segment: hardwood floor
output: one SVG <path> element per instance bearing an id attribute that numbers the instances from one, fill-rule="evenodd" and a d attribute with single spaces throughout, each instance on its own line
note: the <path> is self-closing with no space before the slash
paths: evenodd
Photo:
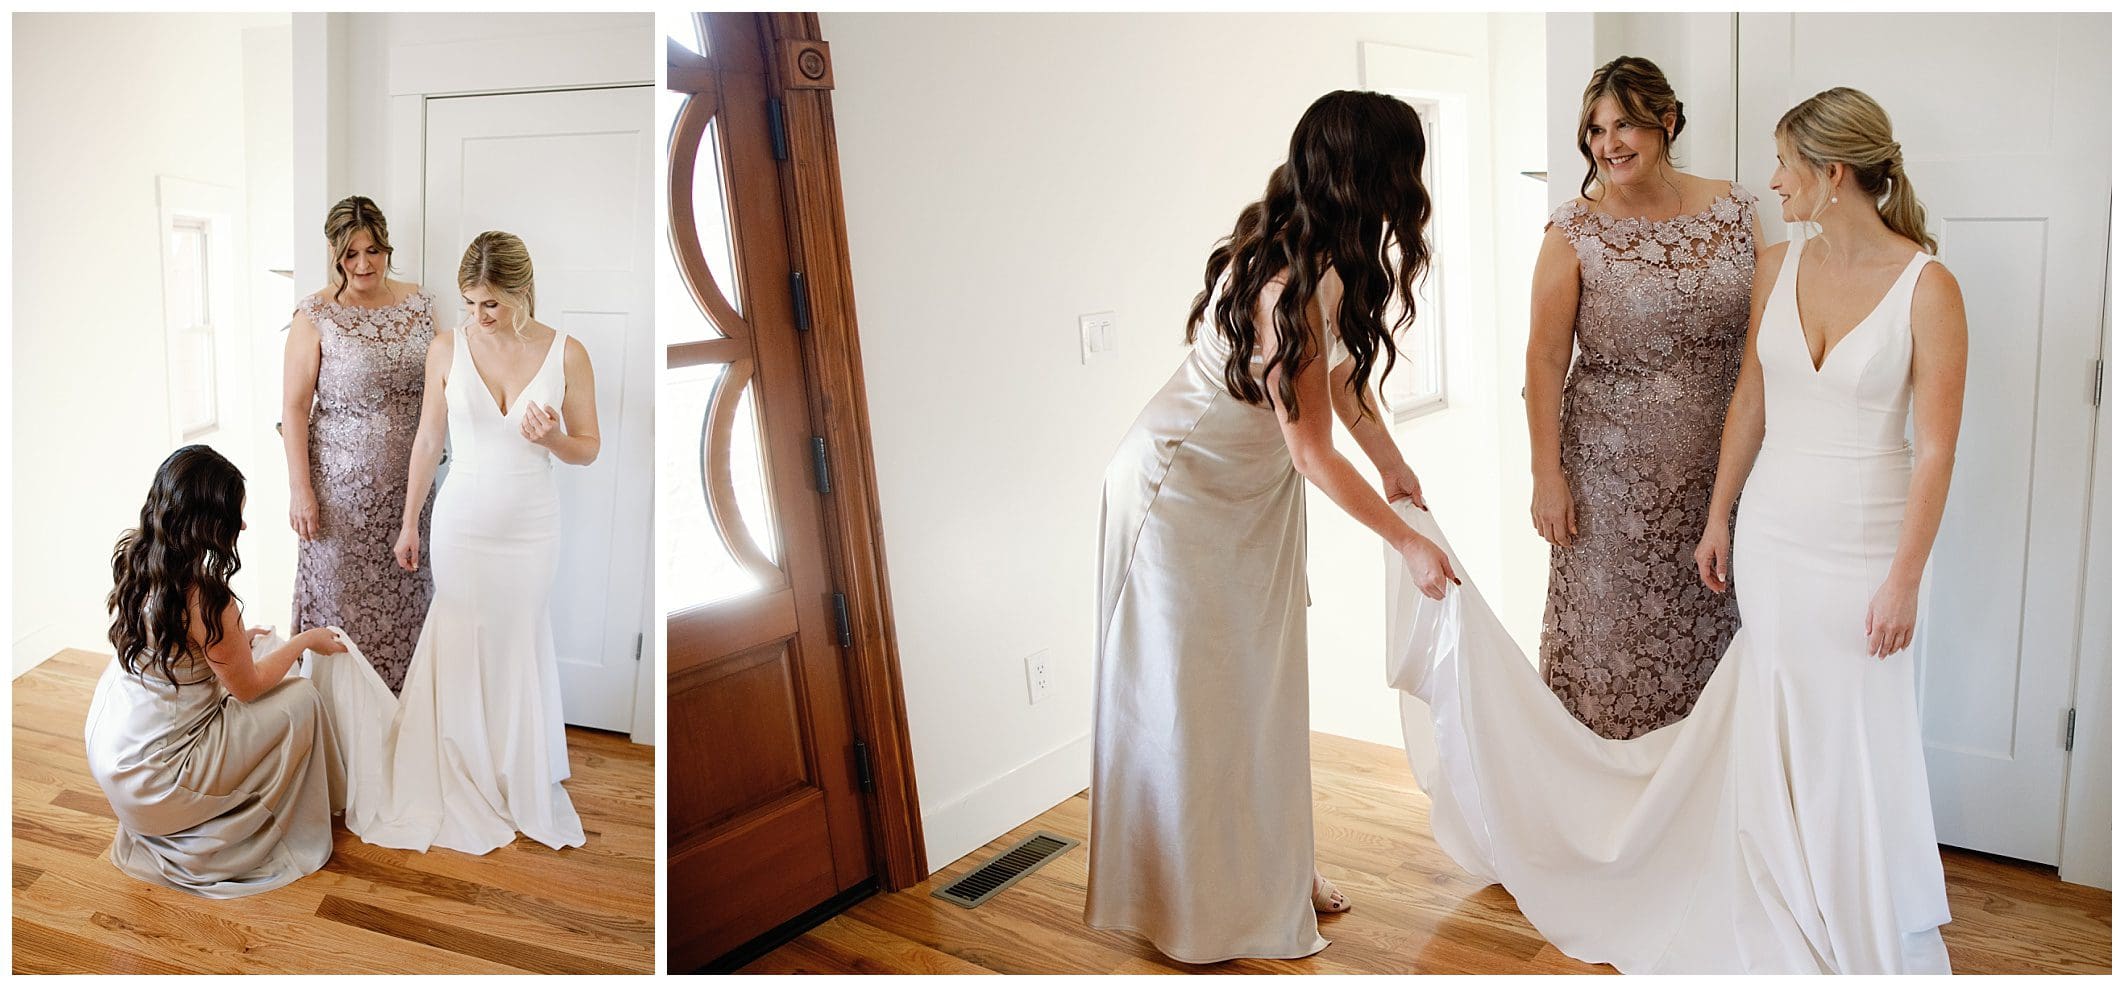
<path id="1" fill-rule="evenodd" d="M 209 900 L 134 880 L 117 870 L 106 857 L 116 826 L 108 803 L 86 768 L 82 723 L 108 655 L 66 650 L 13 682 L 13 971 L 17 973 L 654 973 L 655 930 L 654 750 L 616 734 L 568 729 L 573 777 L 566 783 L 588 835 L 585 847 L 556 852 L 525 838 L 480 858 L 441 849 L 425 854 L 371 847 L 339 828 L 327 868 L 278 890 L 234 900 Z"/>
<path id="2" fill-rule="evenodd" d="M 1322 933 L 1334 944 L 1314 957 L 1294 961 L 1244 960 L 1198 967 L 1167 960 L 1137 936 L 1091 930 L 1082 919 L 1088 848 L 1076 847 L 973 911 L 930 897 L 930 893 L 1037 828 L 1085 839 L 1088 801 L 1081 793 L 908 890 L 870 898 L 743 969 L 745 973 L 1401 973 L 1608 973 L 1612 969 L 1573 961 L 1549 944 L 1519 914 L 1509 894 L 1466 877 L 1430 839 L 1426 800 L 1415 785 L 1400 750 L 1317 733 L 1313 737 L 1317 855 L 1322 871 L 1353 899 L 1353 911 L 1321 920 Z M 1957 973 L 2109 973 L 2111 966 L 2110 893 L 2060 882 L 2051 869 L 1948 849 L 1946 869 L 1952 921 L 1942 932 Z"/>

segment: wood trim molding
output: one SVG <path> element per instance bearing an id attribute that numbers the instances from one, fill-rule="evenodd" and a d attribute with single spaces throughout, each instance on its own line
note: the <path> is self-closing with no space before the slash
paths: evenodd
<path id="1" fill-rule="evenodd" d="M 790 89 L 815 89 L 830 90 L 834 88 L 829 49 L 825 41 L 778 37 L 775 42 L 778 77 L 784 87 Z"/>
<path id="2" fill-rule="evenodd" d="M 876 791 L 870 806 L 881 885 L 888 891 L 911 887 L 928 875 L 889 590 L 857 326 L 836 141 L 832 125 L 831 70 L 815 13 L 761 13 L 766 40 L 786 58 L 776 58 L 771 86 L 784 104 L 790 155 L 782 170 L 785 203 L 799 266 L 810 285 L 813 325 L 804 342 L 805 359 L 812 382 L 813 418 L 835 452 L 826 514 L 836 580 L 849 601 L 852 639 L 848 662 L 857 730 L 873 748 Z M 824 61 L 822 79 L 806 73 L 807 51 Z"/>

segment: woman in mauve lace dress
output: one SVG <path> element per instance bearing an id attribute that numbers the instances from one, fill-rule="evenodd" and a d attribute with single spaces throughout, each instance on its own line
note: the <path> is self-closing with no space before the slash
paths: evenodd
<path id="1" fill-rule="evenodd" d="M 1655 65 L 1626 56 L 1601 67 L 1585 91 L 1578 144 L 1589 165 L 1581 193 L 1554 212 L 1536 265 L 1527 360 L 1527 403 L 1534 477 L 1533 522 L 1553 548 L 1540 649 L 1542 674 L 1572 714 L 1604 737 L 1629 738 L 1678 720 L 1689 712 L 1739 623 L 1732 597 L 1714 594 L 1694 579 L 1689 563 L 1706 519 L 1724 415 L 1738 375 L 1746 331 L 1759 228 L 1751 195 L 1736 184 L 1689 176 L 1675 169 L 1669 153 L 1685 122 L 1681 104 Z"/>
<path id="2" fill-rule="evenodd" d="M 286 350 L 282 428 L 290 485 L 290 523 L 299 539 L 292 622 L 298 627 L 338 626 L 359 644 L 392 691 L 400 690 L 433 590 L 426 560 L 410 573 L 392 557 L 412 445 L 421 409 L 426 351 L 434 335 L 432 299 L 417 285 L 388 278 L 391 249 L 385 219 L 373 200 L 355 195 L 338 202 L 328 215 L 324 230 L 333 255 L 331 285 L 303 299 L 296 310 Z M 420 523 L 424 535 L 430 513 L 423 507 Z"/>

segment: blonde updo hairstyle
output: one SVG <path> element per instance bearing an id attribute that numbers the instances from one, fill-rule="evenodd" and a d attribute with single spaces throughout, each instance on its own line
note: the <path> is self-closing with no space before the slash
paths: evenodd
<path id="1" fill-rule="evenodd" d="M 347 286 L 348 279 L 343 267 L 345 255 L 356 233 L 367 231 L 376 246 L 384 252 L 387 258 L 386 270 L 389 270 L 388 259 L 393 252 L 389 239 L 386 220 L 377 205 L 368 197 L 356 195 L 345 198 L 331 206 L 325 222 L 324 231 L 331 252 L 329 262 L 334 284 L 333 301 L 337 302 Z"/>
<path id="2" fill-rule="evenodd" d="M 1938 252 L 1937 240 L 1926 230 L 1925 213 L 1905 173 L 1901 145 L 1893 139 L 1890 118 L 1877 102 L 1862 92 L 1844 86 L 1820 92 L 1787 111 L 1775 126 L 1775 138 L 1789 165 L 1797 164 L 1824 178 L 1830 164 L 1846 165 L 1858 190 L 1870 196 L 1888 229 L 1915 242 L 1930 255 Z M 1809 215 L 1818 216 L 1835 190 L 1825 181 Z"/>
<path id="3" fill-rule="evenodd" d="M 1589 167 L 1581 185 L 1581 195 L 1591 198 L 1591 190 L 1598 179 L 1598 166 L 1587 136 L 1596 104 L 1603 97 L 1613 98 L 1623 119 L 1637 126 L 1648 128 L 1660 134 L 1659 161 L 1672 165 L 1672 145 L 1685 128 L 1686 118 L 1682 104 L 1661 70 L 1651 61 L 1637 56 L 1621 56 L 1597 69 L 1584 91 L 1576 138 L 1578 148 Z M 1674 115 L 1672 130 L 1668 130 L 1663 118 L 1670 112 Z"/>
<path id="4" fill-rule="evenodd" d="M 459 289 L 465 293 L 482 285 L 510 306 L 512 330 L 522 337 L 525 329 L 535 315 L 535 294 L 532 262 L 523 241 L 513 234 L 499 231 L 488 231 L 475 236 L 463 255 L 457 277 Z"/>

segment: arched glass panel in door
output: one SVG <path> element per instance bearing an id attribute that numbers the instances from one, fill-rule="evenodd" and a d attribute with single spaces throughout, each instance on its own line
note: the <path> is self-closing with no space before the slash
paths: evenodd
<path id="1" fill-rule="evenodd" d="M 665 507 L 662 585 L 668 614 L 779 587 L 786 581 L 778 566 L 779 543 L 766 485 L 768 472 L 753 379 L 753 344 L 735 256 L 722 141 L 716 123 L 719 104 L 706 37 L 698 18 L 690 18 L 692 37 L 672 37 L 674 66 L 686 65 L 659 99 L 659 113 L 668 126 L 669 235 L 660 256 L 658 323 L 666 338 L 666 370 L 658 417 L 659 495 Z"/>

